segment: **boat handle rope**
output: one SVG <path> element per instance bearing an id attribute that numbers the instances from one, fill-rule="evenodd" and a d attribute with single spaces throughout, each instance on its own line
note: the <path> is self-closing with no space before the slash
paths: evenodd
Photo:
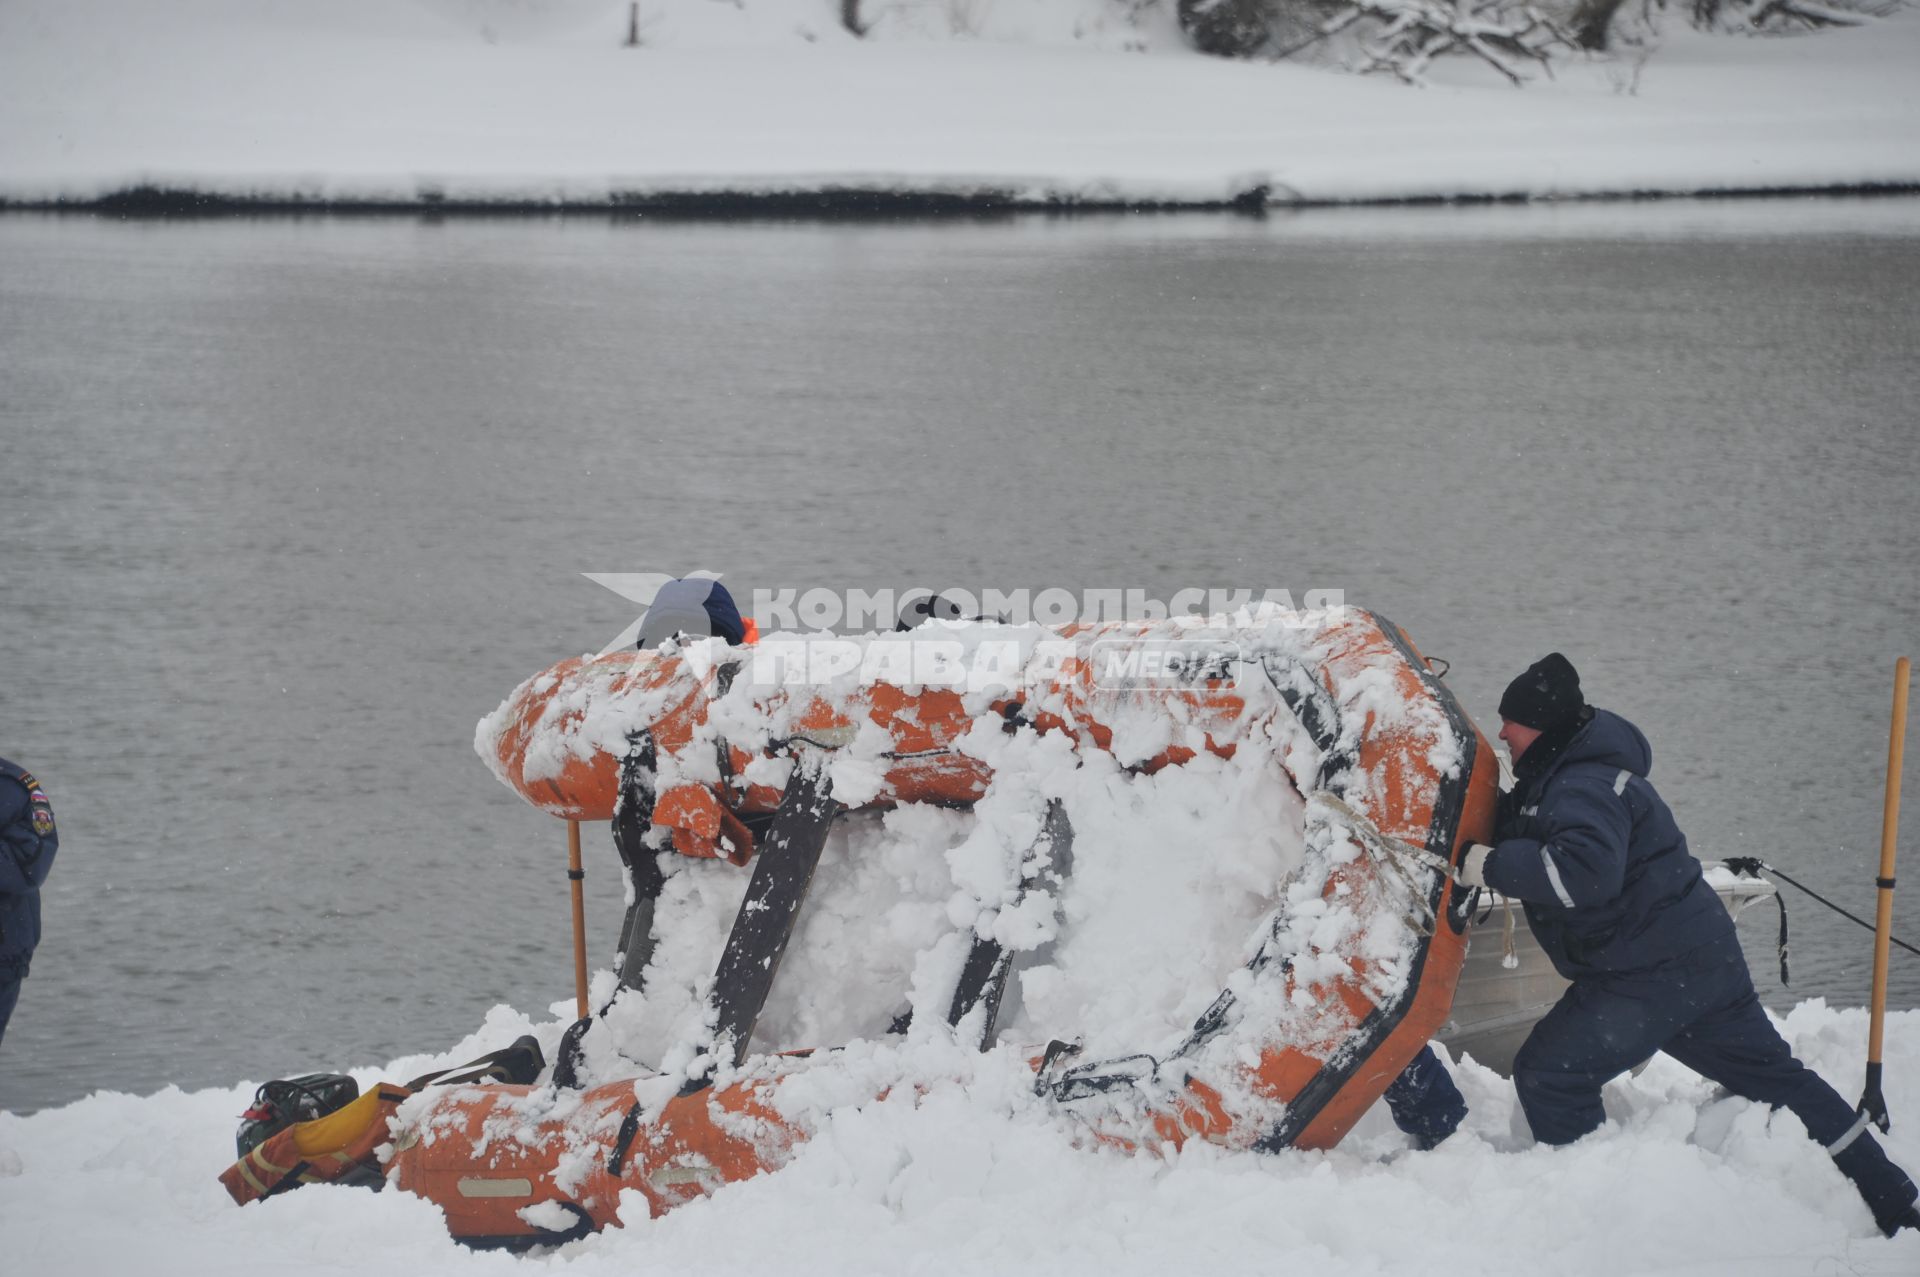
<path id="1" fill-rule="evenodd" d="M 1137 1053 L 1083 1064 L 1062 1071 L 1057 1078 L 1050 1079 L 1043 1077 L 1037 1080 L 1035 1090 L 1041 1094 L 1050 1093 L 1058 1101 L 1071 1102 L 1125 1087 L 1138 1087 L 1141 1083 L 1158 1079 L 1163 1062 L 1149 1053 Z M 1143 1061 L 1145 1069 L 1121 1067 Z"/>
<path id="2" fill-rule="evenodd" d="M 1424 886 L 1416 882 L 1407 862 L 1440 874 L 1446 879 L 1457 881 L 1455 869 L 1444 857 L 1382 832 L 1372 820 L 1330 791 L 1321 788 L 1308 797 L 1308 806 L 1318 806 L 1335 815 L 1348 833 L 1397 887 L 1408 907 L 1402 909 L 1402 918 L 1410 928 L 1425 936 L 1433 935 L 1437 916 Z"/>
<path id="3" fill-rule="evenodd" d="M 1457 873 L 1449 861 L 1425 848 L 1412 844 L 1381 831 L 1372 820 L 1329 790 L 1321 789 L 1314 792 L 1308 799 L 1308 803 L 1323 806 L 1338 816 L 1364 841 L 1375 843 L 1396 856 L 1414 860 L 1423 867 L 1440 873 L 1449 880 L 1457 880 Z"/>
<path id="4" fill-rule="evenodd" d="M 1780 981 L 1783 986 L 1790 986 L 1788 914 L 1784 898 L 1776 889 L 1774 898 L 1778 911 L 1779 924 L 1776 947 L 1780 970 Z M 1763 870 L 1770 873 L 1779 873 L 1756 857 L 1734 857 L 1721 862 L 1738 876 L 1760 878 Z M 1732 912 L 1737 920 L 1741 910 L 1736 909 Z M 1784 875 L 1779 875 L 1783 880 L 1793 882 Z"/>
<path id="5" fill-rule="evenodd" d="M 1722 861 L 1728 869 L 1742 876 L 1759 877 L 1762 871 L 1785 882 L 1810 896 L 1817 902 L 1870 931 L 1876 930 L 1874 924 L 1863 919 L 1757 857 L 1731 857 Z M 1787 933 L 1784 901 L 1781 904 L 1780 946 L 1782 959 L 1782 983 L 1786 982 L 1785 954 Z M 1896 936 L 1889 935 L 1890 943 L 1919 956 L 1920 949 Z M 1877 885 L 1890 888 L 1892 881 L 1876 879 Z"/>

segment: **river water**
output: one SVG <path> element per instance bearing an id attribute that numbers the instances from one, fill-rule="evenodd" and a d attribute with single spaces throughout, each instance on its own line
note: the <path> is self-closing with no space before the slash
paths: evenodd
<path id="1" fill-rule="evenodd" d="M 1655 777 L 1701 856 L 1761 855 L 1859 912 L 1871 912 L 1893 657 L 1919 636 L 1920 204 L 1894 200 L 1778 202 L 838 224 L 282 218 L 136 222 L 0 217 L 0 753 L 31 766 L 54 796 L 64 843 L 45 897 L 46 935 L 0 1055 L 0 1108 L 31 1109 L 106 1090 L 225 1084 L 446 1049 L 500 1004 L 572 1013 L 562 830 L 498 785 L 472 753 L 473 724 L 526 675 L 611 639 L 636 610 L 580 573 L 720 569 L 743 596 L 757 587 L 1187 588 L 1334 589 L 1393 618 L 1454 667 L 1450 682 L 1485 727 L 1508 677 L 1554 648 L 1576 661 L 1591 699 L 1639 722 L 1655 744 Z M 1870 936 L 1792 894 L 1795 987 L 1773 979 L 1771 914 L 1744 926 L 1767 1000 L 1866 1001 Z M 604 965 L 622 907 L 612 853 L 597 829 L 588 844 L 592 953 Z M 1920 1006 L 1920 960 L 1895 952 L 1893 1005 Z M 1920 902 L 1905 894 L 1899 929 L 1920 941 Z"/>

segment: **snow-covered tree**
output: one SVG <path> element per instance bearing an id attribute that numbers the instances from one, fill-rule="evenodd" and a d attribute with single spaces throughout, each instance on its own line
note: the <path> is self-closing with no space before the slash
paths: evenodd
<path id="1" fill-rule="evenodd" d="M 1476 58 L 1518 85 L 1547 66 L 1552 49 L 1571 45 L 1569 34 L 1530 0 L 1179 0 L 1180 23 L 1199 50 L 1224 56 L 1286 58 L 1309 54 L 1359 72 L 1384 72 L 1417 84 L 1435 58 L 1452 54 Z"/>
<path id="2" fill-rule="evenodd" d="M 1197 49 L 1222 56 L 1273 59 L 1305 57 L 1362 72 L 1386 72 L 1415 83 L 1438 56 L 1467 56 L 1481 61 L 1518 85 L 1563 52 L 1608 52 L 1624 41 L 1644 56 L 1669 0 L 1176 0 L 1179 23 Z M 1678 18 L 1705 30 L 1778 33 L 1858 24 L 1899 7 L 1903 0 L 1670 0 Z"/>

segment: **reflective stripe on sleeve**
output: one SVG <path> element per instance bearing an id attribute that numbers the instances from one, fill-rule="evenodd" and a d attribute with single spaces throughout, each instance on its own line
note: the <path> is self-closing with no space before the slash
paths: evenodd
<path id="1" fill-rule="evenodd" d="M 1613 791 L 1618 795 L 1623 794 L 1626 786 L 1631 778 L 1632 772 L 1623 769 L 1619 771 L 1613 786 Z"/>
<path id="2" fill-rule="evenodd" d="M 256 1176 L 247 1164 L 247 1160 L 243 1158 L 234 1164 L 241 1176 L 257 1195 L 264 1196 L 269 1192 L 270 1186 Z"/>
<path id="3" fill-rule="evenodd" d="M 1836 1141 L 1825 1148 L 1828 1154 L 1836 1157 L 1843 1152 L 1865 1132 L 1870 1120 L 1868 1114 L 1862 1113 L 1852 1127 Z"/>
<path id="4" fill-rule="evenodd" d="M 292 1167 L 278 1166 L 267 1159 L 264 1153 L 265 1143 L 252 1149 L 247 1158 L 263 1172 L 273 1175 L 285 1175 Z"/>
<path id="5" fill-rule="evenodd" d="M 1551 844 L 1543 844 L 1541 848 L 1541 856 L 1546 876 L 1557 897 L 1563 906 L 1570 909 L 1575 907 L 1575 903 L 1565 887 L 1560 874 L 1550 854 Z"/>

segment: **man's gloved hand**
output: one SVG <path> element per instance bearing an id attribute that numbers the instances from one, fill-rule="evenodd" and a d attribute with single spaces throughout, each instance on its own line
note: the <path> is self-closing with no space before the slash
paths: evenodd
<path id="1" fill-rule="evenodd" d="M 1488 886 L 1484 877 L 1484 868 L 1487 860 L 1493 849 L 1489 844 L 1474 843 L 1469 845 L 1456 872 L 1456 878 L 1459 883 L 1470 888 L 1484 888 Z"/>

